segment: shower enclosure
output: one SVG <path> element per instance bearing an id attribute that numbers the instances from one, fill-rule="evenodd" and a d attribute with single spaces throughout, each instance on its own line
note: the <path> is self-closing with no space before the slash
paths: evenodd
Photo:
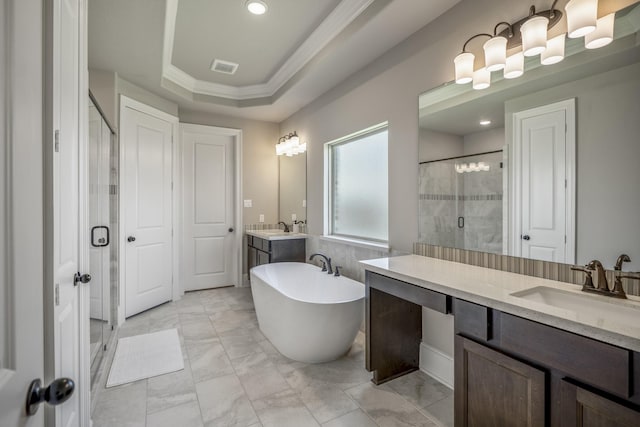
<path id="1" fill-rule="evenodd" d="M 92 278 L 90 285 L 90 338 L 91 372 L 92 384 L 95 380 L 116 321 L 117 293 L 117 259 L 118 255 L 116 241 L 118 213 L 117 196 L 117 147 L 115 134 L 104 118 L 98 105 L 90 93 L 89 110 L 89 157 L 88 161 L 89 181 L 90 263 L 90 274 Z"/>
<path id="2" fill-rule="evenodd" d="M 444 159 L 421 162 L 419 168 L 419 242 L 438 246 L 496 253 L 503 253 L 503 224 L 502 211 L 503 197 L 502 150 L 454 157 Z"/>

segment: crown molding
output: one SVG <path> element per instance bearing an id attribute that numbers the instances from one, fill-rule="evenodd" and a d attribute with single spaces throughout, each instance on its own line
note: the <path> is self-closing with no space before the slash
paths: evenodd
<path id="1" fill-rule="evenodd" d="M 175 29 L 179 0 L 167 0 L 166 8 L 163 47 L 162 78 L 172 82 L 192 93 L 237 100 L 271 97 L 291 79 L 329 43 L 374 2 L 374 0 L 342 0 L 338 5 L 285 62 L 266 83 L 243 86 L 234 86 L 215 83 L 203 80 L 198 80 L 175 65 L 171 63 L 175 36 Z"/>

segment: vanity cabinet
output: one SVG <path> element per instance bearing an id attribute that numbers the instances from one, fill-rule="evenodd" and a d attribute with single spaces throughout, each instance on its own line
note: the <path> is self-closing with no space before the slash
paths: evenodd
<path id="1" fill-rule="evenodd" d="M 256 266 L 269 263 L 284 262 L 305 262 L 306 258 L 305 239 L 301 238 L 291 239 L 284 239 L 272 240 L 264 239 L 249 235 L 247 235 L 248 257 L 248 270 Z"/>
<path id="2" fill-rule="evenodd" d="M 543 426 L 548 425 L 561 427 L 586 426 L 640 426 L 640 394 L 637 368 L 632 361 L 639 356 L 632 351 L 455 298 L 453 308 L 456 335 L 455 340 L 455 423 L 457 427 L 479 425 L 476 420 L 492 420 L 486 425 L 503 426 Z"/>
<path id="3" fill-rule="evenodd" d="M 367 270 L 366 275 L 366 346 L 365 363 L 375 384 L 381 384 L 419 368 L 419 354 L 422 335 L 422 306 L 453 316 L 455 332 L 454 377 L 455 427 L 480 426 L 623 427 L 640 426 L 640 353 L 521 317 Z"/>

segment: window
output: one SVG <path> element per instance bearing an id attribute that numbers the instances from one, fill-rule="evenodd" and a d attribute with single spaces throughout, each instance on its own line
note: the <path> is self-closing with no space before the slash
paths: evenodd
<path id="1" fill-rule="evenodd" d="M 384 123 L 326 144 L 326 199 L 325 230 L 328 235 L 380 243 L 388 243 L 388 124 Z"/>

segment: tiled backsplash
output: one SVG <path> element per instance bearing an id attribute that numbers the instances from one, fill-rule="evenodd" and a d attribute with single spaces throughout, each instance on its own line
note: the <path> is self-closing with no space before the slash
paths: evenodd
<path id="1" fill-rule="evenodd" d="M 420 243 L 414 243 L 414 254 L 451 261 L 537 277 L 580 285 L 584 282 L 584 273 L 571 270 L 571 265 L 515 257 L 511 256 L 436 246 Z M 640 295 L 640 286 L 638 281 L 630 281 L 624 278 L 623 283 L 624 290 L 630 295 Z M 611 287 L 614 281 L 614 270 L 607 270 L 607 278 Z"/>
<path id="2" fill-rule="evenodd" d="M 283 227 L 279 224 L 273 224 L 260 223 L 256 224 L 245 224 L 244 229 L 245 231 L 250 230 L 265 230 L 280 229 Z M 306 233 L 306 224 L 299 224 L 300 229 L 299 233 Z M 288 224 L 289 228 L 292 229 L 292 224 Z"/>

